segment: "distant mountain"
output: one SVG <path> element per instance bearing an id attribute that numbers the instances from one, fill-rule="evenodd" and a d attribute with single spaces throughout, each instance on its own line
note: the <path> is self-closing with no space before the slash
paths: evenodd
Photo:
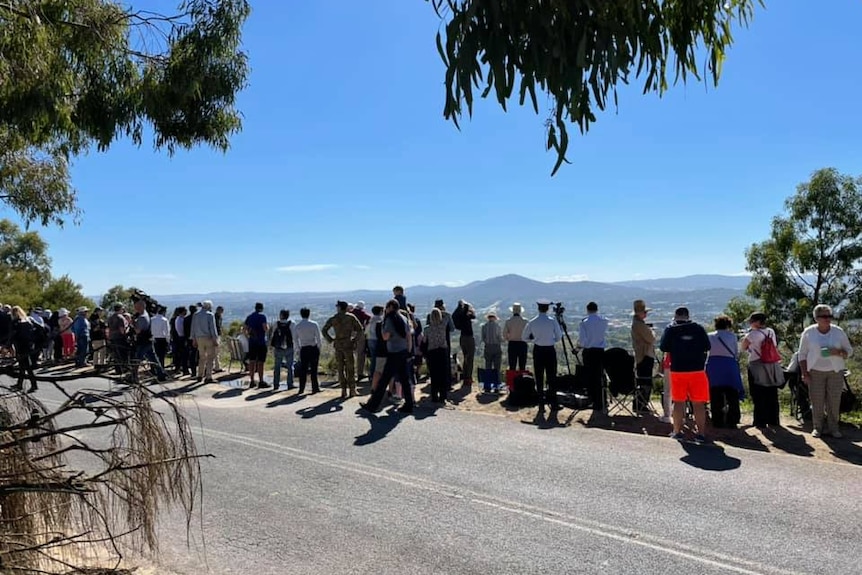
<path id="1" fill-rule="evenodd" d="M 703 317 L 720 312 L 731 298 L 743 294 L 748 278 L 734 276 L 706 275 L 612 283 L 586 281 L 564 282 L 542 282 L 514 274 L 508 274 L 455 287 L 443 286 L 415 286 L 406 288 L 407 299 L 423 314 L 431 308 L 435 299 L 442 298 L 451 311 L 460 299 L 467 300 L 482 313 L 492 310 L 505 311 L 515 302 L 523 302 L 529 313 L 533 313 L 535 301 L 544 298 L 563 303 L 569 317 L 580 317 L 589 301 L 597 301 L 603 314 L 627 322 L 633 299 L 644 298 L 654 310 L 655 317 L 667 317 L 678 305 L 687 305 L 696 316 Z M 331 312 L 338 298 L 353 302 L 364 300 L 368 306 L 385 303 L 392 295 L 389 290 L 363 290 L 344 292 L 265 293 L 247 292 L 224 292 L 154 296 L 162 303 L 170 307 L 184 305 L 208 298 L 225 308 L 227 318 L 245 317 L 256 301 L 264 302 L 269 314 L 282 307 L 294 310 L 301 306 L 311 307 L 317 319 Z"/>
<path id="2" fill-rule="evenodd" d="M 740 290 L 745 290 L 752 278 L 746 275 L 734 276 L 711 274 L 700 274 L 674 278 L 666 278 L 624 281 L 620 282 L 614 282 L 614 285 L 654 290 L 679 290 L 677 291 L 712 289 L 718 288 Z"/>

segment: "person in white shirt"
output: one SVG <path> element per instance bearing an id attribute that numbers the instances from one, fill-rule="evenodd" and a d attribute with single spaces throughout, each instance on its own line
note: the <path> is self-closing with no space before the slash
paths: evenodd
<path id="1" fill-rule="evenodd" d="M 170 328 L 168 319 L 164 315 L 167 310 L 165 306 L 159 306 L 156 314 L 151 319 L 150 327 L 151 329 L 156 357 L 163 368 L 165 367 L 165 361 L 170 339 Z"/>
<path id="2" fill-rule="evenodd" d="M 533 341 L 533 361 L 535 381 L 540 403 L 540 409 L 543 409 L 546 401 L 544 383 L 547 377 L 549 390 L 552 392 L 547 395 L 552 411 L 558 409 L 556 395 L 551 389 L 552 382 L 556 376 L 557 361 L 555 344 L 562 339 L 562 331 L 558 321 L 554 318 L 549 317 L 548 313 L 551 303 L 548 299 L 537 300 L 539 314 L 527 323 L 522 334 L 522 340 L 528 342 Z"/>
<path id="3" fill-rule="evenodd" d="M 813 437 L 820 437 L 823 433 L 824 410 L 827 423 L 827 433 L 836 438 L 842 437 L 839 427 L 840 409 L 840 400 L 844 385 L 845 360 L 852 354 L 853 349 L 845 332 L 839 327 L 832 324 L 833 315 L 831 307 L 826 305 L 817 305 L 812 312 L 816 323 L 803 330 L 798 353 L 803 382 L 808 385 L 813 415 Z"/>
<path id="4" fill-rule="evenodd" d="M 310 320 L 310 310 L 304 306 L 300 311 L 301 320 L 295 326 L 293 331 L 294 337 L 294 346 L 299 348 L 300 356 L 300 364 L 298 372 L 299 382 L 298 394 L 304 394 L 308 374 L 311 378 L 312 394 L 320 391 L 318 379 L 318 368 L 322 335 L 319 325 L 315 322 Z"/>

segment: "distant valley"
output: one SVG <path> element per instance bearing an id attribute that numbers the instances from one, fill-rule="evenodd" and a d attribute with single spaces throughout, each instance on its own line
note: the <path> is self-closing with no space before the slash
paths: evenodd
<path id="1" fill-rule="evenodd" d="M 566 309 L 566 321 L 571 325 L 585 314 L 584 309 L 588 301 L 597 301 L 601 312 L 619 326 L 629 323 L 632 300 L 643 298 L 653 310 L 652 316 L 657 323 L 670 320 L 675 306 L 687 305 L 697 320 L 706 323 L 722 310 L 730 299 L 744 294 L 750 278 L 743 276 L 703 275 L 606 283 L 587 281 L 572 281 L 542 282 L 514 274 L 510 274 L 470 283 L 459 287 L 437 286 L 414 286 L 405 288 L 408 301 L 414 303 L 423 317 L 432 306 L 435 299 L 442 298 L 451 311 L 460 299 L 468 300 L 482 314 L 493 310 L 506 316 L 513 302 L 523 302 L 529 316 L 535 313 L 535 301 L 542 298 L 562 302 Z M 308 306 L 318 320 L 333 313 L 335 301 L 341 299 L 354 303 L 363 300 L 369 310 L 372 304 L 383 303 L 392 296 L 389 290 L 358 290 L 346 292 L 268 293 L 246 292 L 220 292 L 201 294 L 154 295 L 159 301 L 170 308 L 209 299 L 225 308 L 226 321 L 243 318 L 252 311 L 255 302 L 262 301 L 271 316 L 282 308 L 290 309 L 294 318 L 302 306 Z"/>

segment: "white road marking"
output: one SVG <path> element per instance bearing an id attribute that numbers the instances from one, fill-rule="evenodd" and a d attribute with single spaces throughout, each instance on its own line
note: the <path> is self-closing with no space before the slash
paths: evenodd
<path id="1" fill-rule="evenodd" d="M 247 437 L 200 427 L 196 427 L 195 431 L 211 438 L 238 444 L 337 469 L 388 481 L 413 489 L 417 489 L 448 497 L 462 499 L 476 505 L 481 505 L 605 538 L 645 548 L 742 575 L 803 575 L 799 572 L 790 571 L 698 547 L 677 542 L 634 530 L 596 521 L 564 514 L 519 502 L 513 501 L 416 476 L 358 463 L 254 438 Z"/>

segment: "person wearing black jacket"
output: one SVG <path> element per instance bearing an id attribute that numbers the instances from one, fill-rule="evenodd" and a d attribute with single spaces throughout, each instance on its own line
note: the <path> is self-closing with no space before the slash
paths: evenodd
<path id="1" fill-rule="evenodd" d="M 463 300 L 459 300 L 457 309 L 452 313 L 452 318 L 455 328 L 460 331 L 459 344 L 464 357 L 463 368 L 463 382 L 465 386 L 471 386 L 473 382 L 473 372 L 475 353 L 476 349 L 472 321 L 476 318 L 475 311 L 471 304 Z"/>
<path id="2" fill-rule="evenodd" d="M 37 391 L 37 385 L 32 358 L 34 347 L 38 338 L 35 330 L 44 329 L 34 324 L 27 316 L 23 309 L 18 306 L 14 306 L 11 311 L 12 321 L 12 333 L 11 340 L 15 348 L 17 361 L 19 369 L 17 383 L 10 388 L 17 391 L 23 390 L 23 382 L 26 375 L 30 382 L 28 393 Z"/>
<path id="3" fill-rule="evenodd" d="M 686 401 L 692 402 L 697 431 L 694 441 L 705 442 L 706 416 L 705 406 L 709 399 L 709 385 L 705 370 L 707 355 L 711 347 L 709 338 L 704 328 L 690 320 L 689 309 L 680 306 L 675 312 L 674 322 L 665 329 L 660 344 L 661 351 L 669 354 L 671 362 L 670 371 L 671 393 L 673 404 L 673 431 L 670 438 L 681 440 L 685 438 L 682 429 Z"/>

